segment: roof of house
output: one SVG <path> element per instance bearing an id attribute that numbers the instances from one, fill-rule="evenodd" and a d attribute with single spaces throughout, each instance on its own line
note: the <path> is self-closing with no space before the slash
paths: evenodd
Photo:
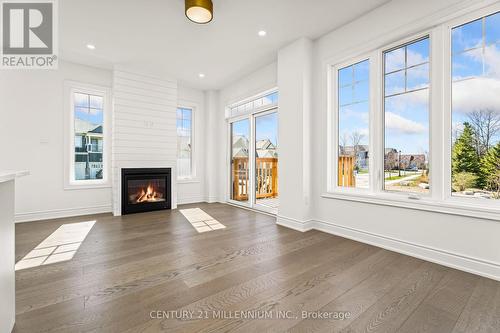
<path id="1" fill-rule="evenodd" d="M 255 145 L 257 150 L 262 149 L 276 149 L 275 145 L 268 139 L 262 139 L 264 140 L 260 140 L 256 141 Z"/>
<path id="2" fill-rule="evenodd" d="M 102 134 L 103 130 L 102 125 L 95 124 L 78 118 L 75 118 L 75 122 L 74 124 L 76 133 L 87 133 Z"/>

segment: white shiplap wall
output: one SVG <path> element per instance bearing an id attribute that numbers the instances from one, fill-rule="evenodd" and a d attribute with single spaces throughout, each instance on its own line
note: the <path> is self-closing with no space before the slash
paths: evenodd
<path id="1" fill-rule="evenodd" d="M 148 75 L 119 70 L 113 70 L 113 120 L 112 157 L 113 179 L 113 215 L 121 215 L 121 168 L 172 167 L 172 208 L 176 208 L 177 199 L 176 192 L 176 146 L 177 142 L 176 129 L 177 81 L 168 79 L 158 78 Z"/>

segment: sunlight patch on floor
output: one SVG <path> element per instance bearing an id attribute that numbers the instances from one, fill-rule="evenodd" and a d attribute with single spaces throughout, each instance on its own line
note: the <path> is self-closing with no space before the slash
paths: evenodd
<path id="1" fill-rule="evenodd" d="M 65 261 L 71 260 L 82 243 L 92 228 L 96 221 L 89 221 L 85 222 L 67 224 L 63 224 L 18 262 L 15 264 L 15 270 L 18 270 Z"/>
<path id="2" fill-rule="evenodd" d="M 188 209 L 181 209 L 180 211 L 184 216 L 199 233 L 211 231 L 216 230 L 225 229 L 226 227 L 222 224 L 209 215 L 200 208 L 192 208 Z"/>

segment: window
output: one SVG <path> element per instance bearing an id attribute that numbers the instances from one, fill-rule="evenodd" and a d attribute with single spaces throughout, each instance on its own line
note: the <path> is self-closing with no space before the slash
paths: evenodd
<path id="1" fill-rule="evenodd" d="M 328 157 L 327 192 L 322 196 L 365 202 L 499 220 L 500 212 L 500 98 L 500 4 L 494 4 L 459 17 L 457 12 L 446 17 L 456 16 L 448 22 L 444 21 L 429 30 L 390 45 L 381 45 L 375 49 L 362 50 L 351 58 L 332 62 L 329 71 L 331 94 L 328 99 Z M 370 163 L 366 171 L 367 184 L 363 191 L 358 191 L 364 171 L 359 165 L 359 151 L 353 153 L 356 140 L 349 140 L 355 130 L 363 134 L 362 129 L 369 129 L 369 136 L 362 136 L 360 148 L 366 145 Z M 408 30 L 427 29 L 420 23 L 415 23 Z M 391 40 L 400 32 L 396 32 L 386 40 Z"/>
<path id="2" fill-rule="evenodd" d="M 88 92 L 81 90 L 74 90 L 72 94 L 73 132 L 74 139 L 73 156 L 73 172 L 72 181 L 79 182 L 103 180 L 105 167 L 103 158 L 104 125 L 104 94 L 100 94 L 96 92 Z"/>
<path id="3" fill-rule="evenodd" d="M 229 107 L 230 116 L 236 116 L 244 114 L 252 113 L 264 109 L 274 107 L 278 104 L 278 92 L 274 91 L 265 95 L 261 97 L 252 99 L 252 100 L 236 104 Z"/>
<path id="4" fill-rule="evenodd" d="M 424 38 L 384 52 L 384 116 L 385 122 L 384 135 L 385 139 L 384 152 L 384 190 L 391 191 L 411 192 L 425 194 L 429 192 L 429 89 L 429 37 Z"/>
<path id="5" fill-rule="evenodd" d="M 338 99 L 337 103 L 338 113 L 338 162 L 337 183 L 339 187 L 369 188 L 369 112 L 370 108 L 369 101 L 369 60 L 365 60 L 341 69 L 337 72 Z"/>
<path id="6" fill-rule="evenodd" d="M 192 148 L 193 109 L 184 107 L 177 107 L 177 161 L 178 179 L 187 179 L 192 177 Z"/>
<path id="7" fill-rule="evenodd" d="M 67 107 L 64 114 L 66 127 L 64 139 L 65 148 L 64 169 L 64 188 L 69 189 L 109 187 L 110 153 L 110 141 L 109 102 L 109 88 L 70 81 L 66 81 L 64 85 L 64 93 Z"/>
<path id="8" fill-rule="evenodd" d="M 500 38 L 500 13 L 496 13 L 453 28 L 451 32 L 452 96 L 452 130 L 451 161 L 451 190 L 454 197 L 482 199 L 500 199 Z"/>

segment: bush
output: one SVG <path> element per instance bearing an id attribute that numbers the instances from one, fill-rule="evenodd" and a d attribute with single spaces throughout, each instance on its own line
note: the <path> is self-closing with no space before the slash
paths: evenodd
<path id="1" fill-rule="evenodd" d="M 500 169 L 493 174 L 488 175 L 487 182 L 487 188 L 494 192 L 495 193 L 492 193 L 494 198 L 496 199 L 500 199 Z"/>
<path id="2" fill-rule="evenodd" d="M 469 172 L 460 172 L 453 175 L 453 185 L 452 185 L 454 190 L 460 192 L 465 190 L 469 188 L 473 188 L 476 185 L 478 177 L 474 174 Z"/>

